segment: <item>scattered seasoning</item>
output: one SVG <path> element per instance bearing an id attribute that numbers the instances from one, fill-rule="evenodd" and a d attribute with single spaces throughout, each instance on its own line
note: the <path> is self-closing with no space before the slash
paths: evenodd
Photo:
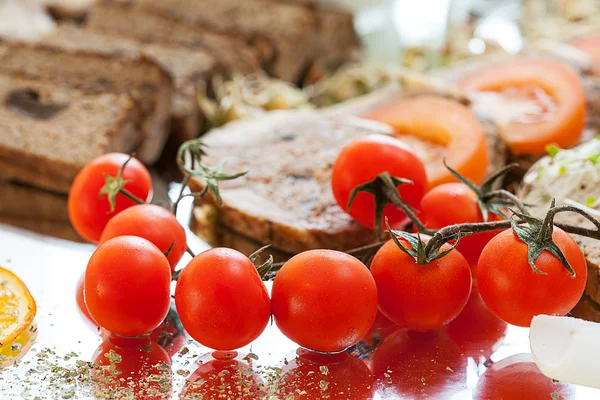
<path id="1" fill-rule="evenodd" d="M 184 347 L 180 350 L 179 355 L 182 356 L 183 356 L 189 353 L 189 351 L 188 347 Z"/>
<path id="2" fill-rule="evenodd" d="M 319 383 L 320 388 L 324 391 L 327 390 L 328 386 L 329 386 L 329 382 L 322 380 Z"/>
<path id="3" fill-rule="evenodd" d="M 328 375 L 329 371 L 328 367 L 326 366 L 320 366 L 320 370 L 321 374 L 326 375 Z"/>

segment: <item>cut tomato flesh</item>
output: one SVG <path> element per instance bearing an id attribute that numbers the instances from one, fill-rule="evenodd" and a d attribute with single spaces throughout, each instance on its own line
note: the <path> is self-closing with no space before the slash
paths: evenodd
<path id="1" fill-rule="evenodd" d="M 473 94 L 474 102 L 474 106 L 476 113 L 484 115 L 490 115 L 495 113 L 500 121 L 505 121 L 511 123 L 539 123 L 551 120 L 557 108 L 556 102 L 549 94 L 539 87 L 527 85 L 522 87 L 511 87 L 498 92 L 486 91 L 480 92 Z"/>
<path id="2" fill-rule="evenodd" d="M 444 160 L 451 167 L 467 178 L 477 183 L 481 182 L 487 173 L 489 166 L 489 158 L 486 139 L 483 128 L 474 113 L 468 108 L 456 102 L 436 96 L 420 96 L 409 98 L 387 105 L 363 117 L 386 123 L 394 128 L 399 138 L 409 144 L 425 164 L 430 188 L 446 182 L 457 181 L 444 166 Z"/>
<path id="3" fill-rule="evenodd" d="M 459 83 L 460 87 L 470 93 L 474 109 L 484 113 L 503 124 L 500 134 L 514 154 L 544 154 L 547 145 L 554 144 L 566 149 L 577 144 L 584 129 L 586 113 L 584 89 L 579 75 L 569 67 L 558 61 L 546 59 L 523 59 L 491 66 L 468 76 Z M 490 96 L 495 94 L 497 98 L 490 100 Z"/>

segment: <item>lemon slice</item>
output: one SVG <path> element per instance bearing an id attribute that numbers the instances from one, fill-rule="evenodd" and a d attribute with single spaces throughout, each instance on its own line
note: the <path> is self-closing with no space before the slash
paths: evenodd
<path id="1" fill-rule="evenodd" d="M 34 321 L 26 330 L 9 345 L 5 346 L 0 352 L 0 370 L 13 364 L 24 356 L 33 344 L 37 336 L 37 326 Z"/>
<path id="2" fill-rule="evenodd" d="M 34 300 L 26 286 L 16 275 L 9 271 L 0 267 L 0 354 L 8 347 L 30 327 L 36 313 L 36 305 Z"/>

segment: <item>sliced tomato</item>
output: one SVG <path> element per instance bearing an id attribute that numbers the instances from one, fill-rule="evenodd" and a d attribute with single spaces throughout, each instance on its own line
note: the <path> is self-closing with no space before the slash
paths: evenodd
<path id="1" fill-rule="evenodd" d="M 588 36 L 574 40 L 570 44 L 574 47 L 586 53 L 590 58 L 593 64 L 593 74 L 598 77 L 600 77 L 600 34 Z"/>
<path id="2" fill-rule="evenodd" d="M 444 158 L 447 164 L 469 179 L 477 183 L 481 182 L 488 171 L 489 159 L 487 144 L 483 128 L 476 116 L 470 109 L 456 102 L 435 96 L 420 96 L 409 98 L 387 105 L 364 116 L 366 118 L 386 123 L 393 127 L 402 140 L 411 145 L 425 164 L 430 188 L 443 183 L 456 181 L 443 164 Z"/>
<path id="3" fill-rule="evenodd" d="M 583 131 L 586 115 L 584 90 L 580 77 L 572 68 L 561 62 L 549 59 L 521 59 L 498 64 L 482 69 L 466 77 L 458 83 L 460 87 L 469 92 L 474 103 L 473 107 L 496 119 L 503 124 L 500 134 L 514 154 L 545 154 L 546 145 L 553 144 L 566 149 L 577 144 Z"/>

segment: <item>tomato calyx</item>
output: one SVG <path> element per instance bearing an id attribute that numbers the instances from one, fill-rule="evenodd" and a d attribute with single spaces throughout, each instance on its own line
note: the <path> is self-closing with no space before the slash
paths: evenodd
<path id="1" fill-rule="evenodd" d="M 513 169 L 519 165 L 516 163 L 509 164 L 486 177 L 480 186 L 469 180 L 447 165 L 444 160 L 444 165 L 455 178 L 474 192 L 477 198 L 477 203 L 482 215 L 483 221 L 488 223 L 489 213 L 502 217 L 504 219 L 510 219 L 506 213 L 510 206 L 515 206 L 525 213 L 529 214 L 524 204 L 513 194 L 503 189 L 493 190 L 497 183 L 502 179 Z"/>
<path id="2" fill-rule="evenodd" d="M 257 260 L 264 250 L 265 250 L 272 245 L 268 244 L 260 248 L 248 256 L 249 260 L 254 264 L 261 279 L 264 280 L 265 278 L 274 267 L 274 259 L 271 253 L 265 262 L 260 265 L 256 265 Z"/>
<path id="3" fill-rule="evenodd" d="M 116 176 L 112 176 L 106 173 L 104 174 L 106 181 L 104 185 L 100 190 L 98 196 L 101 198 L 106 197 L 110 206 L 109 214 L 115 211 L 116 203 L 116 196 L 120 193 L 132 201 L 137 204 L 141 204 L 146 203 L 124 188 L 127 183 L 132 182 L 129 180 L 123 179 L 123 173 L 126 166 L 133 156 L 131 154 L 128 159 L 124 162 Z"/>
<path id="4" fill-rule="evenodd" d="M 528 246 L 528 262 L 533 271 L 539 274 L 548 274 L 540 270 L 535 265 L 535 261 L 545 249 L 557 258 L 569 273 L 571 278 L 576 278 L 576 273 L 560 249 L 553 240 L 552 236 L 554 224 L 553 220 L 556 214 L 567 211 L 575 212 L 583 216 L 594 224 L 597 230 L 600 230 L 600 222 L 583 210 L 579 208 L 571 206 L 564 206 L 556 207 L 554 198 L 550 204 L 550 209 L 543 220 L 518 212 L 513 213 L 528 225 L 520 225 L 516 219 L 511 219 L 511 226 L 513 231 L 518 238 Z M 555 225 L 560 226 L 560 224 Z"/>
<path id="5" fill-rule="evenodd" d="M 419 233 L 413 234 L 405 231 L 393 230 L 388 224 L 386 219 L 387 229 L 393 241 L 399 249 L 414 259 L 419 264 L 425 265 L 445 256 L 456 248 L 461 238 L 471 233 L 472 232 L 458 232 L 451 237 L 447 238 L 446 242 L 451 241 L 456 241 L 450 246 L 442 251 L 441 248 L 445 242 L 439 246 L 431 246 L 430 244 L 423 241 Z M 399 239 L 399 237 L 403 239 L 410 244 L 410 247 L 403 245 Z"/>
<path id="6" fill-rule="evenodd" d="M 178 166 L 184 171 L 186 175 L 184 179 L 185 184 L 193 177 L 199 179 L 205 183 L 204 189 L 200 192 L 187 194 L 186 196 L 203 197 L 209 191 L 219 206 L 223 206 L 223 201 L 219 191 L 218 184 L 219 181 L 236 179 L 246 174 L 248 171 L 230 174 L 222 172 L 226 164 L 222 162 L 215 166 L 210 166 L 201 162 L 201 158 L 206 155 L 205 149 L 207 145 L 198 139 L 193 139 L 185 142 L 179 147 L 176 158 Z M 182 185 L 182 191 L 176 204 L 180 201 L 183 196 L 183 189 L 186 185 Z M 187 163 L 188 155 L 191 162 Z M 176 206 L 173 210 L 176 211 Z"/>
<path id="7" fill-rule="evenodd" d="M 367 182 L 356 187 L 350 192 L 347 207 L 348 211 L 359 192 L 371 193 L 374 197 L 375 211 L 374 223 L 377 236 L 380 239 L 382 231 L 382 217 L 385 208 L 389 203 L 401 209 L 413 222 L 418 221 L 422 228 L 425 228 L 414 214 L 415 209 L 409 205 L 403 200 L 398 192 L 398 186 L 405 184 L 413 184 L 412 180 L 392 176 L 387 172 L 383 172 L 375 177 L 372 181 Z"/>

